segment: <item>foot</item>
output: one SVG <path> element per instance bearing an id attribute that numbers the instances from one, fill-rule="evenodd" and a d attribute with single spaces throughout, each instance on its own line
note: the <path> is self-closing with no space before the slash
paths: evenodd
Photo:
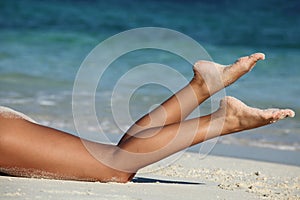
<path id="1" fill-rule="evenodd" d="M 228 86 L 234 82 L 243 75 L 250 71 L 255 65 L 258 60 L 264 60 L 265 56 L 263 53 L 256 53 L 249 56 L 243 57 L 238 59 L 234 64 L 227 66 L 212 62 L 206 61 L 198 61 L 194 66 L 194 76 L 193 80 L 202 87 L 201 90 L 207 91 L 211 95 L 216 92 Z"/>
<path id="2" fill-rule="evenodd" d="M 249 107 L 239 100 L 233 97 L 226 97 L 221 100 L 220 107 L 218 111 L 214 115 L 218 118 L 225 119 L 223 128 L 222 135 L 240 131 L 256 128 L 262 126 L 276 122 L 279 120 L 289 117 L 294 117 L 295 115 L 294 111 L 287 109 L 260 109 Z"/>

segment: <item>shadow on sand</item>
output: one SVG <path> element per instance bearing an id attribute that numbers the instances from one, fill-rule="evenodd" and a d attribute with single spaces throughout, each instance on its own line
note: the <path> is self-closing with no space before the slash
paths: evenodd
<path id="1" fill-rule="evenodd" d="M 158 183 L 173 184 L 177 184 L 194 185 L 206 185 L 203 183 L 193 182 L 181 181 L 165 180 L 149 178 L 140 177 L 136 177 L 130 182 L 137 183 Z M 0 172 L 0 176 L 12 176 L 10 175 Z M 14 177 L 13 175 L 12 177 Z"/>
<path id="2" fill-rule="evenodd" d="M 182 181 L 178 181 L 166 180 L 156 179 L 140 177 L 136 177 L 131 181 L 134 183 L 158 183 L 175 184 L 179 184 L 196 185 L 204 185 L 204 183 L 192 182 Z"/>

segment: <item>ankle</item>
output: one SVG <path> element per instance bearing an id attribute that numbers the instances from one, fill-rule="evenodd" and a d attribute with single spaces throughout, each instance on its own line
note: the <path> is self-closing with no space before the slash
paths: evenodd
<path id="1" fill-rule="evenodd" d="M 202 100 L 201 101 L 210 97 L 211 95 L 208 90 L 205 84 L 201 81 L 200 81 L 195 77 L 193 77 L 193 78 L 190 82 L 189 84 L 193 90 L 196 95 L 198 100 Z"/>

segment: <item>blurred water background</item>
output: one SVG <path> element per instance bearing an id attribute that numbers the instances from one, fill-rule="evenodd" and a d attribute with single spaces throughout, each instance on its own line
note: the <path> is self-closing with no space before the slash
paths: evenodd
<path id="1" fill-rule="evenodd" d="M 143 27 L 162 27 L 172 29 L 183 33 L 194 39 L 202 45 L 216 62 L 227 64 L 234 62 L 236 58 L 259 51 L 266 53 L 266 60 L 259 63 L 255 69 L 226 90 L 226 94 L 234 96 L 253 106 L 262 108 L 273 107 L 291 108 L 300 113 L 300 4 L 297 0 L 286 1 L 282 0 L 254 0 L 250 2 L 237 0 L 199 1 L 188 0 L 184 1 L 159 0 L 149 1 L 128 0 L 130 1 L 66 0 L 59 1 L 21 0 L 16 1 L 0 0 L 0 105 L 8 106 L 25 113 L 43 124 L 76 134 L 72 113 L 72 88 L 77 71 L 87 54 L 100 42 L 113 35 L 129 29 Z M 106 75 L 102 90 L 97 92 L 96 105 L 99 122 L 106 133 L 112 133 L 116 139 L 122 135 L 122 129 L 126 129 L 131 124 L 126 124 L 120 129 L 114 122 L 110 107 L 110 92 L 118 78 L 122 75 L 119 69 L 129 69 L 139 64 L 151 62 L 163 63 L 176 69 L 189 79 L 192 77 L 191 66 L 187 63 L 165 52 L 149 50 L 142 52 L 134 52 L 116 61 Z M 278 150 L 296 152 L 300 152 L 300 114 L 293 119 L 284 120 L 276 124 L 244 133 L 221 138 L 220 143 L 241 146 L 260 147 Z M 135 119 L 147 112 L 152 105 L 161 102 L 171 94 L 166 88 L 150 85 L 136 91 L 130 105 L 131 114 Z M 93 132 L 98 128 L 87 125 L 87 131 Z M 207 112 L 207 107 L 203 106 L 203 113 Z M 173 79 L 167 75 L 163 77 Z M 124 103 L 120 97 L 120 104 Z"/>

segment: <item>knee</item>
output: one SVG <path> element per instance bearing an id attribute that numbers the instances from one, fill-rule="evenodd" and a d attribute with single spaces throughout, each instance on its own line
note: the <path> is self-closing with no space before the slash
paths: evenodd
<path id="1" fill-rule="evenodd" d="M 102 150 L 103 154 L 107 156 L 101 160 L 101 166 L 104 166 L 104 171 L 108 172 L 106 173 L 105 173 L 107 178 L 106 178 L 105 182 L 111 182 L 126 183 L 131 181 L 134 177 L 137 171 L 138 170 L 126 167 L 128 162 L 128 161 L 119 151 L 119 147 L 113 146 L 106 146 L 109 147 L 105 150 Z"/>
<path id="2" fill-rule="evenodd" d="M 121 178 L 120 184 L 121 183 L 128 183 L 129 182 L 134 178 L 135 174 L 136 173 L 126 173 L 124 172 Z"/>
<path id="3" fill-rule="evenodd" d="M 124 172 L 118 171 L 115 170 L 112 175 L 110 180 L 108 182 L 126 183 L 130 182 L 132 180 L 135 175 L 135 173 Z"/>
<path id="4" fill-rule="evenodd" d="M 105 148 L 101 149 L 102 153 L 106 155 L 105 158 L 101 158 L 101 160 L 95 159 L 93 159 L 91 164 L 87 165 L 88 167 L 88 172 L 91 173 L 90 176 L 95 178 L 95 181 L 105 182 L 109 182 L 126 183 L 131 181 L 135 175 L 135 171 L 126 170 L 124 167 L 124 161 L 118 157 L 115 156 L 115 146 L 110 146 L 109 144 L 108 148 Z"/>

